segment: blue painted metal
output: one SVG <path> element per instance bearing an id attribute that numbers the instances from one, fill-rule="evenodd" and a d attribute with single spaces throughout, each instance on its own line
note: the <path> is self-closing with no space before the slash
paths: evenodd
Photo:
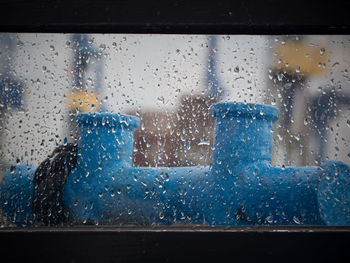
<path id="1" fill-rule="evenodd" d="M 101 224 L 116 224 L 131 223 L 148 225 L 155 224 L 164 224 L 185 223 L 215 225 L 245 225 L 258 224 L 291 225 L 305 224 L 316 225 L 350 225 L 350 168 L 342 162 L 329 161 L 320 167 L 271 167 L 271 159 L 273 124 L 278 118 L 279 112 L 277 108 L 266 105 L 238 103 L 218 103 L 212 106 L 215 120 L 215 133 L 213 163 L 207 167 L 156 168 L 132 167 L 133 133 L 140 123 L 136 117 L 107 113 L 81 113 L 78 118 L 81 138 L 76 167 L 68 177 L 63 192 L 65 205 L 77 224 L 92 220 Z M 11 182 L 5 180 L 2 184 L 3 193 L 7 193 L 7 188 L 11 188 Z M 3 210 L 15 210 L 16 206 L 4 206 L 2 201 Z"/>
<path id="2" fill-rule="evenodd" d="M 33 165 L 20 164 L 11 167 L 5 174 L 2 179 L 0 186 L 0 202 L 3 213 L 7 217 L 9 221 L 19 226 L 23 226 L 30 225 L 34 222 L 33 217 L 32 206 L 33 194 L 33 180 L 36 167 Z"/>

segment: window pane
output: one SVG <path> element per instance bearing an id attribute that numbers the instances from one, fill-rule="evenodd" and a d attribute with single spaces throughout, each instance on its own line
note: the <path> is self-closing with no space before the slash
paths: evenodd
<path id="1" fill-rule="evenodd" d="M 350 84 L 349 80 L 350 40 L 349 36 L 235 36 L 116 34 L 10 34 L 0 33 L 0 154 L 1 227 L 81 225 L 152 226 L 171 225 L 350 225 Z"/>

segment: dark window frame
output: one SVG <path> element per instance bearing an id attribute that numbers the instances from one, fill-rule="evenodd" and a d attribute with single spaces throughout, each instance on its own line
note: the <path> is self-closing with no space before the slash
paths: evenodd
<path id="1" fill-rule="evenodd" d="M 204 227 L 186 228 L 178 227 L 141 229 L 137 228 L 92 227 L 78 228 L 29 228 L 17 229 L 5 228 L 0 230 L 0 239 L 3 246 L 0 257 L 8 257 L 13 262 L 27 260 L 63 262 L 94 262 L 154 260 L 160 261 L 199 260 L 220 260 L 228 256 L 233 260 L 257 261 L 263 259 L 290 261 L 334 261 L 342 256 L 347 256 L 346 242 L 350 237 L 350 227 L 328 227 L 310 226 L 290 227 L 286 226 L 268 227 Z M 0 32 L 81 33 L 148 33 L 171 34 L 261 34 L 268 35 L 291 34 L 350 34 L 350 20 L 348 16 L 350 4 L 346 2 L 326 4 L 319 1 L 292 1 L 288 2 L 273 0 L 266 1 L 248 0 L 187 1 L 179 0 L 158 1 L 92 0 L 69 0 L 41 1 L 1 0 Z"/>

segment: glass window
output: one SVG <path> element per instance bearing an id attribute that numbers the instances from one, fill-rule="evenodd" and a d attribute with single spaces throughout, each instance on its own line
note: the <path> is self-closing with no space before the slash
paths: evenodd
<path id="1" fill-rule="evenodd" d="M 349 77 L 350 55 L 350 38 L 346 36 L 318 36 L 174 35 L 126 34 L 14 34 L 0 33 L 0 179 L 1 227 L 82 225 L 153 226 L 196 225 L 216 226 L 257 225 L 350 225 L 350 84 Z"/>

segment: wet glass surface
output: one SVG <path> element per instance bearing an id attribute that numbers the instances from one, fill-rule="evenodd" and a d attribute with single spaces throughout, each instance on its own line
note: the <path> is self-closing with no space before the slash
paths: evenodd
<path id="1" fill-rule="evenodd" d="M 2 226 L 111 225 L 125 226 L 190 225 L 350 225 L 349 171 L 350 159 L 350 91 L 349 87 L 350 41 L 349 36 L 244 36 L 95 34 L 87 35 L 53 34 L 2 34 L 0 36 L 0 115 L 1 119 L 0 144 Z"/>

